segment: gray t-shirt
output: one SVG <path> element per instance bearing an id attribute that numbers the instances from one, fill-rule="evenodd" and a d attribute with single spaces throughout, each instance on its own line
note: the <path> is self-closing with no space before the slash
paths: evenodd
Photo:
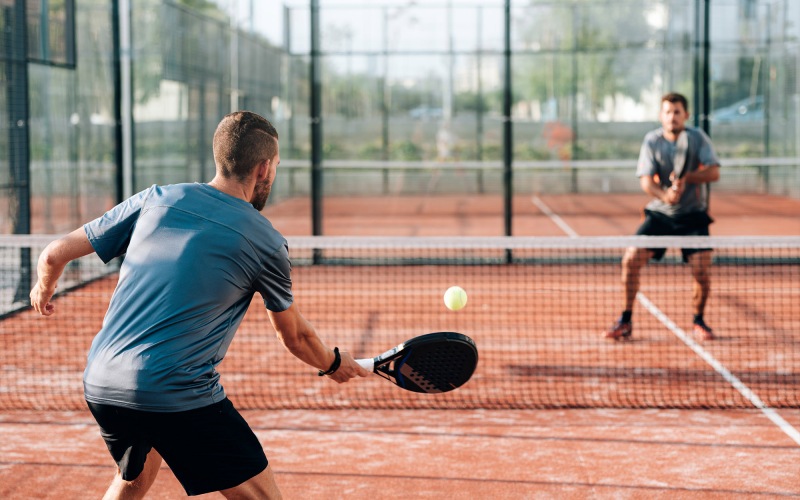
<path id="1" fill-rule="evenodd" d="M 671 186 L 670 175 L 673 171 L 673 157 L 676 145 L 664 137 L 663 127 L 650 132 L 645 136 L 640 153 L 637 168 L 637 177 L 657 175 L 662 188 L 666 189 Z M 671 216 L 677 216 L 695 212 L 706 212 L 708 205 L 708 186 L 704 184 L 687 184 L 679 202 L 673 206 L 655 198 L 645 207 L 649 210 L 662 213 Z M 688 143 L 687 154 L 684 168 L 685 172 L 696 171 L 701 164 L 707 166 L 720 165 L 709 138 L 701 129 L 686 127 Z"/>
<path id="2" fill-rule="evenodd" d="M 210 405 L 226 398 L 216 368 L 223 358 L 255 292 L 260 293 L 267 308 L 278 313 L 292 304 L 291 269 L 286 240 L 250 203 L 221 192 L 206 184 L 179 184 L 152 187 L 133 196 L 94 221 L 85 224 L 84 229 L 98 256 L 105 262 L 125 254 L 118 281 L 101 329 L 92 343 L 84 376 L 85 397 L 90 402 L 161 412 L 183 411 Z"/>

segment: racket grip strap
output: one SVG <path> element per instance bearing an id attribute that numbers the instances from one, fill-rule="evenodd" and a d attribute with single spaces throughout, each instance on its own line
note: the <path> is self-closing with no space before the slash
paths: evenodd
<path id="1" fill-rule="evenodd" d="M 334 373 L 340 367 L 341 361 L 341 356 L 338 347 L 335 347 L 334 350 L 335 359 L 327 371 L 319 370 L 318 375 L 321 376 L 330 375 Z"/>

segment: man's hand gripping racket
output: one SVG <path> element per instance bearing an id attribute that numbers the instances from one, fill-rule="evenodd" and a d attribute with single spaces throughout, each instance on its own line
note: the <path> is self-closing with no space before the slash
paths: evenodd
<path id="1" fill-rule="evenodd" d="M 474 341 L 466 335 L 454 332 L 438 332 L 412 338 L 374 358 L 356 360 L 362 367 L 379 375 L 406 390 L 421 393 L 438 393 L 447 392 L 462 386 L 470 379 L 476 368 L 478 360 L 478 353 Z"/>

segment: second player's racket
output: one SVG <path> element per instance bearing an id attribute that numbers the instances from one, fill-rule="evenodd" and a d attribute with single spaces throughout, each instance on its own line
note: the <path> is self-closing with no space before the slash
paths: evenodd
<path id="1" fill-rule="evenodd" d="M 478 360 L 478 352 L 474 341 L 466 335 L 454 332 L 437 332 L 412 338 L 374 358 L 356 360 L 361 366 L 387 379 L 405 390 L 421 393 L 444 393 L 460 387 L 470 379 L 476 368 Z"/>
<path id="2" fill-rule="evenodd" d="M 679 180 L 683 175 L 685 166 L 688 148 L 688 135 L 685 129 L 679 133 L 677 138 L 673 158 L 673 172 L 670 179 L 673 181 L 672 188 L 674 190 L 678 190 L 678 185 L 674 183 L 675 180 Z"/>

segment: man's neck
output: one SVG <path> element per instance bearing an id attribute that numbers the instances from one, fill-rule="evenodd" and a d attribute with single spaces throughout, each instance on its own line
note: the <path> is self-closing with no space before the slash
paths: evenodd
<path id="1" fill-rule="evenodd" d="M 210 186 L 220 191 L 229 195 L 249 202 L 252 194 L 252 189 L 249 189 L 249 196 L 247 187 L 234 180 L 225 178 L 218 175 L 207 184 Z"/>
<path id="2" fill-rule="evenodd" d="M 671 142 L 673 142 L 677 141 L 677 139 L 680 133 L 685 130 L 685 128 L 680 130 L 674 131 L 670 131 L 666 129 L 664 129 L 664 134 L 663 132 L 664 138 L 665 138 Z"/>

